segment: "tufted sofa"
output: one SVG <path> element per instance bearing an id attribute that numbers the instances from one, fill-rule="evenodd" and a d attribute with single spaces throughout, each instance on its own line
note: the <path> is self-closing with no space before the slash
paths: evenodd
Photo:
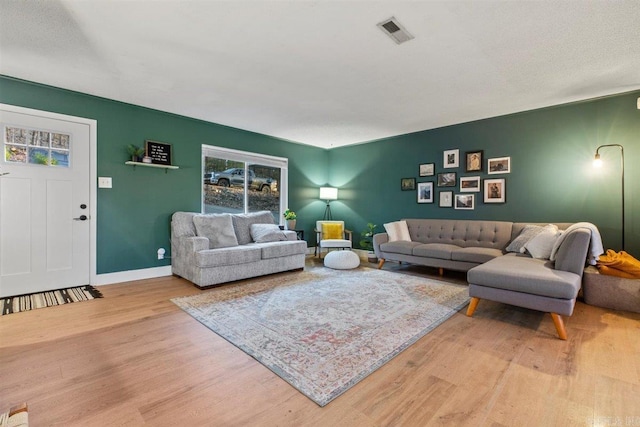
<path id="1" fill-rule="evenodd" d="M 247 214 L 217 214 L 207 215 L 191 212 L 177 212 L 172 215 L 171 228 L 172 273 L 190 281 L 200 288 L 237 280 L 291 270 L 300 270 L 304 268 L 307 246 L 305 241 L 298 240 L 295 231 L 281 231 L 274 223 L 272 214 L 267 211 Z M 257 235 L 260 231 L 265 229 L 273 231 Z"/>
<path id="2" fill-rule="evenodd" d="M 568 230 L 559 241 L 554 260 L 534 258 L 524 253 L 505 253 L 509 243 L 518 237 L 527 225 L 543 225 L 498 221 L 419 219 L 406 219 L 410 240 L 390 241 L 387 233 L 376 234 L 373 240 L 375 253 L 380 260 L 379 269 L 387 259 L 439 268 L 441 275 L 444 269 L 466 271 L 471 302 L 467 311 L 467 316 L 472 316 L 480 300 L 486 299 L 550 313 L 560 339 L 568 338 L 561 315 L 568 316 L 572 314 L 580 287 L 592 236 L 592 231 L 581 227 L 582 223 L 572 226 L 566 223 L 556 224 L 560 230 Z"/>

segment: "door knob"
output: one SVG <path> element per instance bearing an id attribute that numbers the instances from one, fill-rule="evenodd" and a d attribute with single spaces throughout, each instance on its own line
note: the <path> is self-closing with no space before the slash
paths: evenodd
<path id="1" fill-rule="evenodd" d="M 81 217 L 73 218 L 73 220 L 75 220 L 84 221 L 88 219 L 88 216 L 84 215 L 79 216 Z"/>

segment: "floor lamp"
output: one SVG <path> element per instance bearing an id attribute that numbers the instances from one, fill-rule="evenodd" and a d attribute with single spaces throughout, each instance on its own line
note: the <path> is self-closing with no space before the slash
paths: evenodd
<path id="1" fill-rule="evenodd" d="M 332 220 L 330 205 L 330 200 L 337 200 L 338 189 L 330 187 L 320 187 L 320 194 L 319 198 L 326 201 L 326 207 L 324 215 L 323 220 Z"/>
<path id="2" fill-rule="evenodd" d="M 594 159 L 594 166 L 598 167 L 602 167 L 602 162 L 600 157 L 599 150 L 606 147 L 619 147 L 621 154 L 621 182 L 622 204 L 622 250 L 625 250 L 625 207 L 624 172 L 624 149 L 622 145 L 618 144 L 607 144 L 597 147 Z"/>

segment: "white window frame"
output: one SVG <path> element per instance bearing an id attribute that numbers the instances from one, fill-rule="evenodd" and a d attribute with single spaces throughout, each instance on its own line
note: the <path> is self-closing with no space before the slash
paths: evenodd
<path id="1" fill-rule="evenodd" d="M 200 176 L 204 176 L 205 170 L 205 157 L 212 157 L 226 159 L 239 162 L 244 162 L 245 166 L 245 176 L 247 176 L 247 171 L 249 166 L 253 164 L 274 167 L 280 169 L 280 179 L 278 183 L 278 189 L 280 193 L 280 204 L 279 208 L 281 214 L 287 209 L 288 203 L 288 158 L 279 157 L 256 153 L 203 144 L 201 147 L 202 152 L 201 165 L 202 171 Z M 245 186 L 244 211 L 248 213 L 248 180 L 244 179 Z M 204 197 L 203 190 L 201 190 L 201 212 L 204 212 Z M 279 225 L 284 224 L 283 216 L 279 214 Z"/>

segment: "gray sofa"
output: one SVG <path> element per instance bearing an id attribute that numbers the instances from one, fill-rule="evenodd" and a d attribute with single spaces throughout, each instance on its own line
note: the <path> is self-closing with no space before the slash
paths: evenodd
<path id="1" fill-rule="evenodd" d="M 172 215 L 171 227 L 172 273 L 190 281 L 200 288 L 237 280 L 291 270 L 300 270 L 304 268 L 307 246 L 305 241 L 298 240 L 295 231 L 282 231 L 274 223 L 272 214 L 267 211 L 248 214 L 217 214 L 207 215 L 191 212 L 177 212 Z"/>
<path id="2" fill-rule="evenodd" d="M 553 260 L 537 259 L 523 253 L 506 253 L 507 246 L 530 224 L 493 221 L 418 219 L 406 219 L 411 241 L 390 241 L 386 232 L 373 236 L 374 250 L 380 261 L 379 268 L 388 260 L 418 264 L 439 268 L 441 275 L 443 269 L 466 271 L 469 285 L 469 294 L 472 298 L 466 315 L 472 316 L 480 300 L 485 299 L 551 313 L 558 335 L 566 340 L 566 333 L 561 315 L 571 316 L 580 287 L 592 234 L 590 229 L 576 228 L 565 234 Z M 572 224 L 562 223 L 557 225 L 560 230 L 566 230 Z"/>

